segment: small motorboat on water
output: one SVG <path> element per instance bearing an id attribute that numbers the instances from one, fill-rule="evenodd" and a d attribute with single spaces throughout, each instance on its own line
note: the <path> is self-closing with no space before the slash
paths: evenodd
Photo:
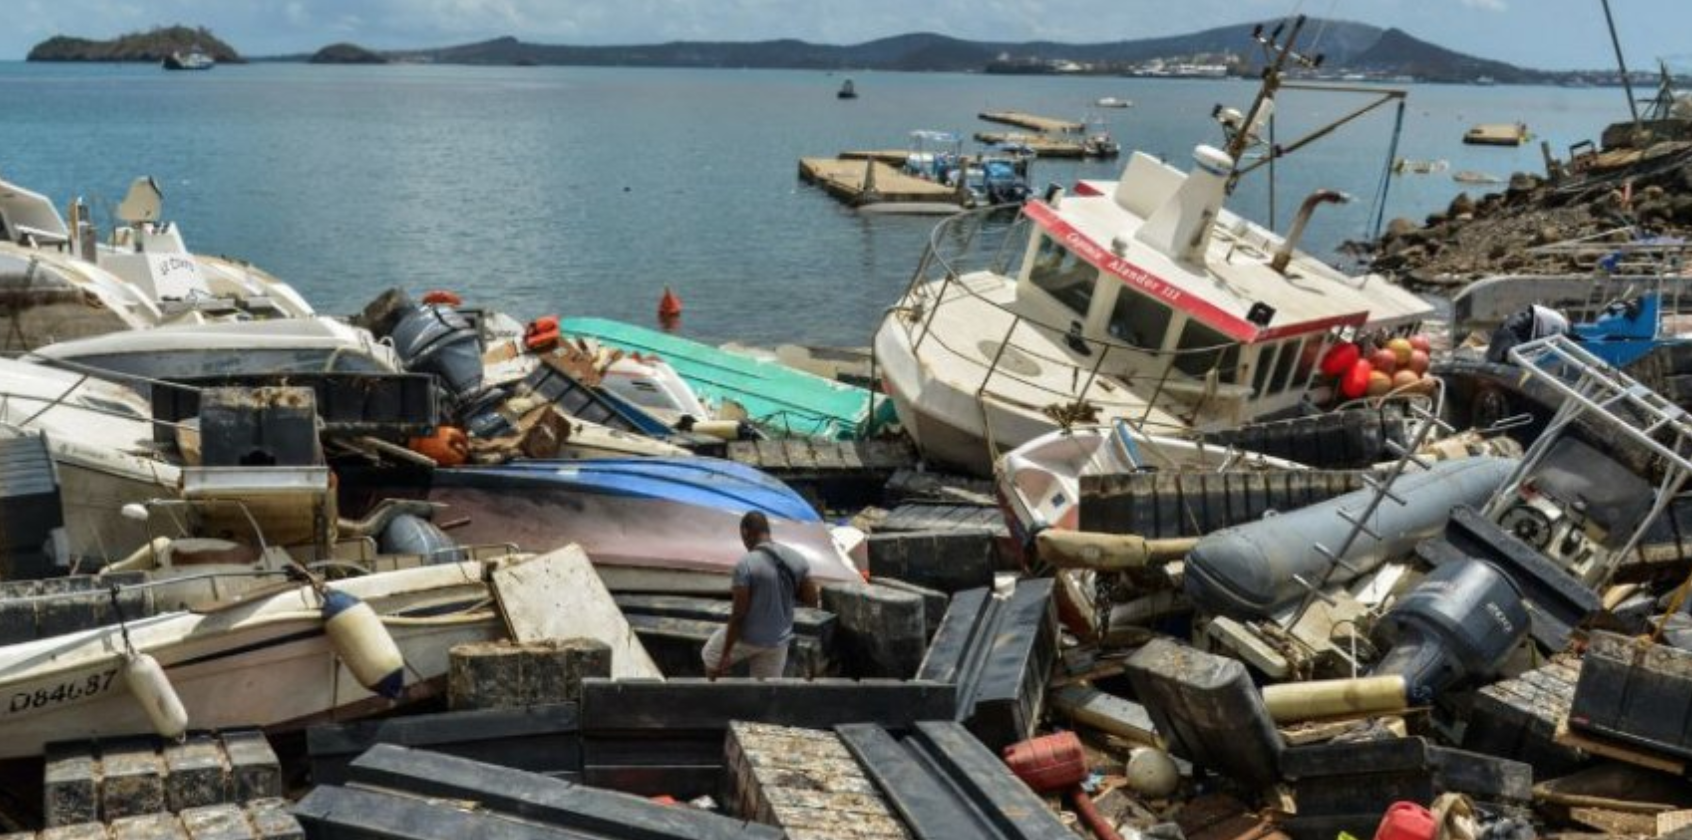
<path id="1" fill-rule="evenodd" d="M 215 66 L 215 60 L 209 55 L 199 49 L 195 48 L 185 53 L 178 51 L 174 51 L 163 59 L 162 67 L 167 70 L 209 70 Z"/>
<path id="2" fill-rule="evenodd" d="M 837 99 L 854 99 L 858 97 L 854 83 L 851 79 L 846 79 L 837 93 Z"/>
<path id="3" fill-rule="evenodd" d="M 150 656 L 162 669 L 162 679 L 187 713 L 187 724 L 196 730 L 255 725 L 286 730 L 320 720 L 375 711 L 438 691 L 448 665 L 448 651 L 457 644 L 504 639 L 507 629 L 491 605 L 483 561 L 468 561 L 379 573 L 330 583 L 324 591 L 302 582 L 249 592 L 245 599 L 162 614 L 0 647 L 0 692 L 10 700 L 0 720 L 0 760 L 40 755 L 46 743 L 155 732 L 142 691 L 159 689 L 157 683 L 137 689 L 129 665 L 135 655 Z M 363 685 L 349 668 L 350 642 L 327 628 L 324 593 L 331 591 L 352 596 L 370 607 L 403 661 L 405 690 L 392 700 Z"/>
<path id="4" fill-rule="evenodd" d="M 1133 103 L 1130 99 L 1107 96 L 1096 99 L 1094 103 L 1095 107 L 1124 109 L 1132 107 Z"/>
<path id="5" fill-rule="evenodd" d="M 314 314 L 311 306 L 290 286 L 250 264 L 188 252 L 179 224 L 161 219 L 162 193 L 153 178 L 137 178 L 115 212 L 123 224 L 113 231 L 110 242 L 100 242 L 85 204 L 74 201 L 68 225 L 46 197 L 0 179 L 0 336 L 0 351 L 28 351 L 45 344 L 114 332 L 149 328 L 170 323 L 305 317 Z"/>
<path id="6" fill-rule="evenodd" d="M 527 550 L 575 542 L 587 552 L 609 588 L 615 591 L 721 592 L 727 589 L 729 572 L 745 551 L 737 528 L 743 514 L 760 510 L 771 519 L 775 540 L 794 547 L 810 561 L 812 574 L 826 582 L 860 578 L 835 532 L 802 497 L 774 478 L 745 465 L 711 458 L 643 458 L 575 461 L 516 461 L 498 466 L 435 470 L 426 492 L 428 501 L 445 505 L 447 516 L 469 520 L 452 531 L 460 541 L 510 543 Z"/>

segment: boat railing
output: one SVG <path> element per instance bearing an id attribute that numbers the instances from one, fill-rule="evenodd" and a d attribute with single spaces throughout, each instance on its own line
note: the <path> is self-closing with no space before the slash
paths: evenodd
<path id="1" fill-rule="evenodd" d="M 1095 338 L 1027 316 L 988 298 L 963 279 L 982 272 L 1013 278 L 1019 266 L 1010 265 L 1030 238 L 1032 222 L 1025 215 L 1010 223 L 994 218 L 996 208 L 983 208 L 953 215 L 936 226 L 903 299 L 917 302 L 904 319 L 890 312 L 891 323 L 905 330 L 914 353 L 925 342 L 935 342 L 960 359 L 973 360 L 976 351 L 953 347 L 932 326 L 940 309 L 964 299 L 997 309 L 1012 319 L 989 361 L 983 365 L 976 397 L 1015 403 L 993 387 L 1011 382 L 1055 398 L 1051 406 L 1025 406 L 1037 410 L 1084 405 L 1100 379 L 1108 379 L 1135 394 L 1146 406 L 1135 424 L 1165 433 L 1189 431 L 1184 425 L 1157 423 L 1151 416 L 1156 409 L 1182 408 L 1194 418 L 1216 404 L 1249 392 L 1244 387 L 1220 382 L 1222 357 L 1234 344 L 1167 350 L 1126 341 Z M 1019 356 L 1069 373 L 1070 388 L 1060 389 L 1016 372 L 1014 361 Z M 1066 345 L 1088 361 L 1080 364 L 1071 356 L 1055 356 L 1040 349 L 1053 343 Z M 1040 343 L 1017 339 L 1038 334 L 1048 340 Z M 1198 376 L 1187 372 L 1197 367 L 1205 371 Z M 1236 396 L 1224 397 L 1223 391 L 1234 391 Z"/>

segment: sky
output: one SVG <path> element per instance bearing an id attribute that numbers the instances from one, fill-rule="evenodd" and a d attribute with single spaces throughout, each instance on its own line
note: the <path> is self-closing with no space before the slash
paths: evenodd
<path id="1" fill-rule="evenodd" d="M 0 60 L 22 59 L 32 45 L 57 33 L 98 38 L 174 23 L 205 26 L 247 56 L 308 52 L 335 41 L 350 41 L 379 49 L 443 46 L 508 35 L 539 43 L 596 45 L 653 43 L 674 40 L 752 40 L 794 38 L 820 43 L 849 44 L 922 30 L 975 40 L 1097 42 L 1171 35 L 1300 12 L 1404 29 L 1415 36 L 1458 51 L 1541 69 L 1610 68 L 1615 64 L 1599 0 L 355 0 L 0 0 L 7 12 L 0 30 Z M 1651 69 L 1659 57 L 1683 71 L 1692 71 L 1692 0 L 1610 0 L 1630 68 Z"/>

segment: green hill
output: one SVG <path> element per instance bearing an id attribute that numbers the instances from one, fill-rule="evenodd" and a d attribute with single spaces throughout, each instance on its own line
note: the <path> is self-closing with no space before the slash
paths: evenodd
<path id="1" fill-rule="evenodd" d="M 178 26 L 158 27 L 146 32 L 137 32 L 102 41 L 66 36 L 55 36 L 36 45 L 26 56 L 29 61 L 159 62 L 174 52 L 188 52 L 196 48 L 220 63 L 241 63 L 245 61 L 234 48 L 216 37 L 208 29 Z"/>

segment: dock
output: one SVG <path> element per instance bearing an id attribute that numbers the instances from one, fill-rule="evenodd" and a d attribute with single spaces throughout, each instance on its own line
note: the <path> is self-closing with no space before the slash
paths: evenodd
<path id="1" fill-rule="evenodd" d="M 1463 143 L 1475 145 L 1518 146 L 1527 140 L 1528 133 L 1526 125 L 1522 123 L 1510 123 L 1508 124 L 1478 124 L 1470 128 L 1463 136 Z"/>
<path id="2" fill-rule="evenodd" d="M 842 160 L 852 160 L 856 161 L 873 160 L 896 167 L 902 166 L 911 155 L 910 150 L 896 149 L 887 150 L 850 150 L 839 153 L 838 158 Z"/>
<path id="3" fill-rule="evenodd" d="M 799 164 L 800 178 L 821 187 L 834 197 L 852 206 L 876 203 L 937 203 L 961 205 L 958 191 L 948 186 L 907 175 L 878 160 L 847 160 L 836 158 L 801 158 Z"/>
<path id="4" fill-rule="evenodd" d="M 1081 158 L 1086 156 L 1085 145 L 1079 140 L 1074 140 L 1043 134 L 1028 134 L 1012 132 L 978 132 L 973 136 L 976 141 L 989 145 L 1008 144 L 1023 145 L 1035 152 L 1038 158 Z"/>
<path id="5" fill-rule="evenodd" d="M 1052 118 L 1012 111 L 991 111 L 979 113 L 978 117 L 985 121 L 1015 126 L 1045 133 L 1080 133 L 1086 128 L 1082 122 Z"/>

